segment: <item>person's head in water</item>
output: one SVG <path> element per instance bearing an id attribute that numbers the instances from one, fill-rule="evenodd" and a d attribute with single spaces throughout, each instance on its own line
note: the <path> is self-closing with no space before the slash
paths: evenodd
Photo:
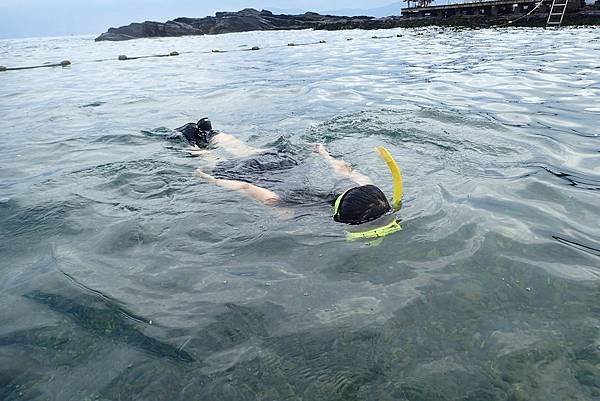
<path id="1" fill-rule="evenodd" d="M 390 212 L 392 208 L 383 192 L 377 187 L 373 185 L 366 185 L 355 187 L 348 190 L 342 194 L 336 199 L 334 207 L 334 221 L 352 225 L 356 225 L 366 223 L 374 220 Z"/>
<path id="2" fill-rule="evenodd" d="M 212 131 L 212 126 L 211 121 L 207 118 L 202 118 L 197 122 L 197 126 L 198 130 L 204 132 L 208 132 Z"/>
<path id="3" fill-rule="evenodd" d="M 196 127 L 196 142 L 199 147 L 205 147 L 209 145 L 209 143 L 213 136 L 215 136 L 217 132 L 212 129 L 211 121 L 207 118 L 202 118 L 197 122 Z"/>

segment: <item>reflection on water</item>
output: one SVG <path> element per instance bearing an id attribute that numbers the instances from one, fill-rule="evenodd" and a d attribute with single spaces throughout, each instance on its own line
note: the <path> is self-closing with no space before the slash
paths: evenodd
<path id="1" fill-rule="evenodd" d="M 600 35 L 595 29 L 460 30 L 431 28 L 387 31 L 374 40 L 370 32 L 269 32 L 103 43 L 82 37 L 0 41 L 8 66 L 71 58 L 73 67 L 2 73 L 0 156 L 0 400 L 566 400 L 600 399 L 600 199 L 600 131 L 596 104 L 600 103 Z M 373 149 L 383 144 L 393 153 L 404 171 L 406 192 L 401 216 L 403 229 L 377 246 L 345 242 L 342 228 L 331 222 L 328 208 L 298 207 L 290 220 L 236 194 L 196 179 L 193 170 L 211 162 L 188 155 L 170 128 L 209 115 L 215 126 L 257 146 L 304 153 L 306 144 L 319 141 L 391 193 L 391 178 Z M 179 58 L 116 61 L 116 55 L 162 53 L 178 49 Z M 259 52 L 200 53 L 212 48 L 234 49 L 249 45 L 262 47 Z M 329 173 L 315 163 L 306 176 L 321 177 Z M 326 44 L 288 48 L 285 43 L 317 42 L 325 38 Z"/>

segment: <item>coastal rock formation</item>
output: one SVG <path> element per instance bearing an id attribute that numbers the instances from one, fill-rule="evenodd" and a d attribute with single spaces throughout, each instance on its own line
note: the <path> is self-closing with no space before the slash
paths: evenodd
<path id="1" fill-rule="evenodd" d="M 148 21 L 143 23 L 135 23 L 118 28 L 111 28 L 94 40 L 99 41 L 120 41 L 138 38 L 155 37 L 162 37 L 226 33 L 265 30 L 279 30 L 318 29 L 330 24 L 340 25 L 364 23 L 374 19 L 373 17 L 324 16 L 316 13 L 307 13 L 299 15 L 276 15 L 266 10 L 259 11 L 249 8 L 236 12 L 217 12 L 214 17 L 196 18 L 179 18 L 165 23 Z"/>
<path id="2" fill-rule="evenodd" d="M 133 23 L 129 25 L 118 28 L 110 28 L 107 32 L 100 35 L 95 41 L 120 41 L 138 38 L 151 37 L 165 37 L 191 35 L 202 35 L 202 31 L 186 23 L 177 21 L 168 21 L 164 23 L 147 21 L 143 23 Z"/>
<path id="3" fill-rule="evenodd" d="M 133 23 L 119 28 L 111 28 L 94 40 L 99 41 L 118 41 L 141 38 L 212 34 L 266 30 L 287 30 L 310 29 L 320 30 L 371 29 L 388 29 L 400 27 L 418 27 L 435 25 L 445 26 L 479 28 L 513 26 L 545 27 L 548 16 L 546 12 L 535 13 L 531 15 L 514 13 L 496 16 L 478 15 L 462 15 L 450 17 L 410 17 L 394 16 L 379 18 L 364 16 L 355 17 L 322 15 L 311 12 L 299 15 L 277 15 L 265 10 L 259 11 L 250 8 L 235 12 L 217 12 L 214 17 L 196 18 L 179 18 L 164 23 L 156 22 Z M 566 14 L 561 25 L 600 25 L 600 13 L 590 5 L 580 11 Z M 600 4 L 600 0 L 596 0 L 596 6 Z"/>

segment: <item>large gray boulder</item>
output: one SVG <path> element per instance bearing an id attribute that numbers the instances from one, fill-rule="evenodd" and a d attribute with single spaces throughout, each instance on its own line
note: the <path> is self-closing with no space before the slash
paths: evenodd
<path id="1" fill-rule="evenodd" d="M 120 41 L 138 38 L 157 37 L 168 37 L 190 35 L 202 35 L 203 31 L 181 21 L 167 21 L 166 23 L 147 21 L 142 23 L 133 23 L 129 25 L 118 28 L 110 28 L 107 32 L 100 35 L 95 41 Z"/>

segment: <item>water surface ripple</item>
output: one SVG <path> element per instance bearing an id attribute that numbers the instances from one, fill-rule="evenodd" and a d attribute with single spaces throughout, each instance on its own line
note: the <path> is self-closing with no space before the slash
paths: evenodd
<path id="1" fill-rule="evenodd" d="M 455 30 L 435 28 L 377 31 L 378 40 L 368 31 L 312 32 L 261 32 L 212 36 L 94 43 L 90 37 L 0 40 L 1 65 L 20 66 L 71 58 L 72 67 L 4 72 L 0 78 L 0 400 L 478 400 L 600 400 L 600 30 L 589 28 L 552 30 L 532 29 Z M 282 147 L 303 153 L 306 144 L 319 141 L 390 192 L 390 175 L 372 149 L 383 144 L 396 156 L 406 178 L 402 230 L 376 246 L 345 242 L 342 228 L 331 222 L 328 208 L 306 207 L 288 218 L 240 196 L 196 179 L 193 170 L 207 162 L 189 155 L 170 129 L 208 115 L 214 126 L 259 147 Z M 163 54 L 178 50 L 181 56 L 118 61 L 117 55 Z M 316 163 L 307 181 L 330 174 Z M 261 51 L 210 53 L 210 49 L 238 50 L 259 45 Z M 289 47 L 286 43 L 313 43 L 324 39 L 327 43 Z"/>

